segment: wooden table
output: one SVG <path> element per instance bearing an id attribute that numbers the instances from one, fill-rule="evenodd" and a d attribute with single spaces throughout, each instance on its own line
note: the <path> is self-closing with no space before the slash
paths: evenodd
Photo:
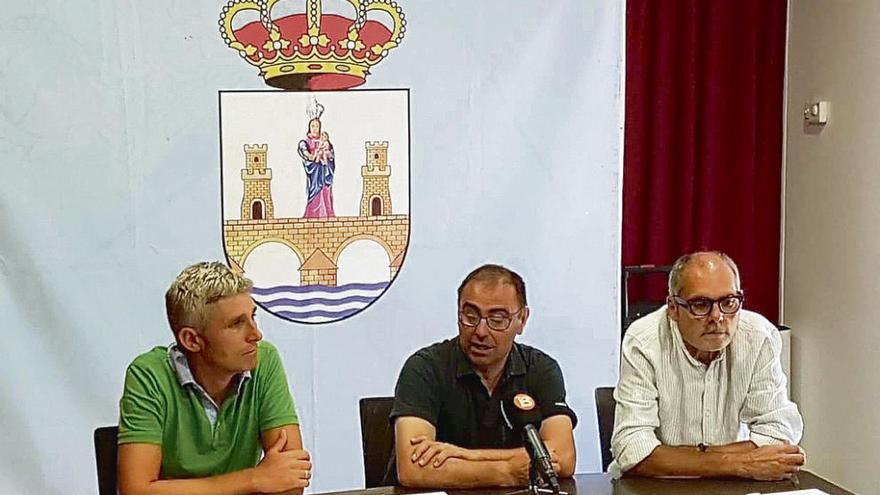
<path id="1" fill-rule="evenodd" d="M 564 491 L 572 495 L 668 495 L 689 494 L 712 495 L 744 495 L 752 493 L 769 493 L 797 490 L 791 481 L 769 482 L 761 482 L 738 479 L 671 479 L 625 478 L 614 481 L 606 472 L 593 474 L 579 474 L 571 479 L 560 480 Z M 800 489 L 817 488 L 831 495 L 855 495 L 809 472 L 801 471 L 798 475 Z M 432 491 L 427 489 L 419 490 L 407 489 L 399 487 L 381 487 L 369 489 L 346 491 L 333 493 L 339 495 L 405 495 Z M 462 490 L 445 490 L 451 495 L 512 495 L 514 489 L 494 489 Z M 518 495 L 526 495 L 525 491 Z"/>

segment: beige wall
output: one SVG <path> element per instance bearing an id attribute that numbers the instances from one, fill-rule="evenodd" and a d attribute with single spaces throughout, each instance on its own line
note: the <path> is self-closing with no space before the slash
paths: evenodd
<path id="1" fill-rule="evenodd" d="M 880 494 L 880 306 L 880 113 L 880 1 L 791 0 L 789 41 L 783 304 L 784 322 L 792 327 L 792 394 L 805 415 L 806 430 L 803 443 L 811 470 L 861 494 Z M 821 132 L 804 128 L 802 114 L 805 103 L 820 99 L 831 101 L 830 121 Z"/>

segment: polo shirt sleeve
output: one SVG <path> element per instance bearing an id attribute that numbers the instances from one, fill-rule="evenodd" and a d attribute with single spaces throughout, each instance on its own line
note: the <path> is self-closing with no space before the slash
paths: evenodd
<path id="1" fill-rule="evenodd" d="M 534 398 L 543 418 L 547 418 L 558 415 L 566 415 L 571 419 L 573 428 L 577 425 L 577 416 L 566 402 L 566 393 L 563 375 L 558 363 L 551 357 L 541 353 L 536 363 L 529 371 L 527 376 L 526 391 Z"/>
<path id="2" fill-rule="evenodd" d="M 397 417 L 406 416 L 413 416 L 421 418 L 429 422 L 436 427 L 438 422 L 441 396 L 439 380 L 434 369 L 429 361 L 420 353 L 416 353 L 408 358 L 401 371 L 395 389 L 395 396 L 390 418 L 392 423 Z"/>
<path id="3" fill-rule="evenodd" d="M 167 404 L 156 377 L 147 370 L 133 363 L 127 368 L 123 394 L 119 404 L 120 413 L 118 444 L 137 443 L 145 443 L 161 445 L 163 436 L 163 421 Z"/>
<path id="4" fill-rule="evenodd" d="M 265 341 L 260 343 L 259 356 L 259 362 L 254 376 L 259 412 L 259 427 L 261 432 L 283 426 L 300 424 L 298 418 L 288 384 L 287 377 L 278 352 L 274 346 Z"/>

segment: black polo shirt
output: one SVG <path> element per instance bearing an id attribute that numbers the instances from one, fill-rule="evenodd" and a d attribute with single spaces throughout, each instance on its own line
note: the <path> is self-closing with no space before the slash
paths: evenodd
<path id="1" fill-rule="evenodd" d="M 491 397 L 455 338 L 420 349 L 405 362 L 396 386 L 394 403 L 390 417 L 391 423 L 399 416 L 416 416 L 429 422 L 437 429 L 436 440 L 467 448 L 517 448 L 523 445 L 520 435 L 507 427 L 501 413 L 500 401 L 515 391 L 525 391 L 534 398 L 543 418 L 563 414 L 571 418 L 573 425 L 577 422 L 576 415 L 565 402 L 566 395 L 562 373 L 556 361 L 538 349 L 519 343 L 514 344 L 494 393 Z M 396 466 L 393 456 L 386 482 L 397 484 Z"/>

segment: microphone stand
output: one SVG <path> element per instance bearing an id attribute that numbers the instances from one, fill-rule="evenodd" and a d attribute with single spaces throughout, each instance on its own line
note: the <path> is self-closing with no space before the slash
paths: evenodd
<path id="1" fill-rule="evenodd" d="M 530 460 L 529 475 L 529 482 L 528 491 L 533 495 L 540 495 L 542 488 L 540 488 L 541 482 L 542 480 L 536 468 L 536 464 L 534 460 Z M 552 493 L 552 490 L 543 489 L 547 492 Z"/>
<path id="2" fill-rule="evenodd" d="M 537 469 L 536 460 L 530 458 L 529 475 L 529 484 L 527 488 L 509 492 L 505 495 L 518 495 L 527 493 L 533 495 L 549 494 L 556 495 L 569 495 L 569 493 L 564 491 L 559 491 L 549 488 L 542 488 L 541 486 L 544 481 L 539 473 L 539 470 Z"/>

